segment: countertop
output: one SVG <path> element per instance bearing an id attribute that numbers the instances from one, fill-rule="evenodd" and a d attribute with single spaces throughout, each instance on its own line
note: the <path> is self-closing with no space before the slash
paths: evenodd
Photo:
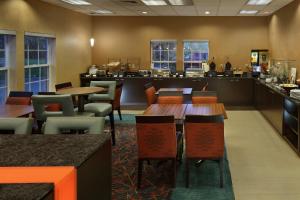
<path id="1" fill-rule="evenodd" d="M 49 193 L 53 192 L 53 188 L 54 188 L 53 184 L 48 183 L 50 184 L 0 184 L 0 200 L 40 200 L 46 197 Z"/>
<path id="2" fill-rule="evenodd" d="M 71 166 L 79 167 L 84 162 L 99 148 L 110 138 L 109 133 L 103 133 L 101 134 L 89 134 L 69 135 L 65 134 L 53 135 L 0 135 L 0 166 Z"/>

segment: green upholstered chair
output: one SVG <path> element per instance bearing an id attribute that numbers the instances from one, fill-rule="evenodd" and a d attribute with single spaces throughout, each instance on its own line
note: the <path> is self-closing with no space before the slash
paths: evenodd
<path id="1" fill-rule="evenodd" d="M 91 101 L 106 101 L 110 102 L 114 101 L 115 97 L 116 83 L 116 81 L 91 81 L 90 84 L 91 87 L 102 87 L 107 88 L 107 93 L 95 94 L 88 95 L 90 96 L 87 98 Z"/>
<path id="2" fill-rule="evenodd" d="M 86 112 L 78 112 L 74 110 L 74 107 L 71 95 L 33 95 L 32 98 L 32 103 L 34 108 L 35 114 L 36 119 L 38 124 L 39 130 L 41 130 L 42 124 L 46 121 L 47 117 L 54 117 L 73 116 L 77 116 L 92 117 L 96 115 L 94 113 Z M 49 104 L 57 104 L 61 105 L 62 110 L 60 111 L 47 111 L 46 109 Z"/>
<path id="3" fill-rule="evenodd" d="M 44 133 L 47 134 L 56 134 L 60 133 L 65 130 L 87 130 L 89 134 L 100 134 L 103 132 L 105 119 L 102 117 L 49 117 L 46 122 L 45 125 Z"/>
<path id="4" fill-rule="evenodd" d="M 0 118 L 0 130 L 10 131 L 14 131 L 15 134 L 31 134 L 32 130 L 33 119 L 31 118 Z"/>
<path id="5" fill-rule="evenodd" d="M 103 94 L 93 94 L 89 95 L 89 98 L 88 98 L 91 103 L 86 104 L 84 107 L 85 111 L 95 113 L 96 118 L 97 117 L 102 117 L 109 116 L 110 120 L 112 139 L 112 144 L 115 145 L 115 133 L 114 120 L 113 109 L 112 105 L 115 97 L 116 83 L 116 81 L 91 81 L 90 86 L 93 87 L 101 87 L 108 88 L 108 89 L 107 93 Z M 105 101 L 104 103 L 102 102 Z"/>

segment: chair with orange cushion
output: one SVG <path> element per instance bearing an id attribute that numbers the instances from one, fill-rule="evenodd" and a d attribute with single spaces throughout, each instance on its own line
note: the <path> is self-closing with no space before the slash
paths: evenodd
<path id="1" fill-rule="evenodd" d="M 122 120 L 121 109 L 121 97 L 122 93 L 123 83 L 121 82 L 120 84 L 119 82 L 116 86 L 115 94 L 115 98 L 112 104 L 113 108 L 113 110 L 117 110 L 118 111 L 119 119 Z"/>
<path id="2" fill-rule="evenodd" d="M 62 106 L 59 104 L 48 104 L 45 109 L 47 111 L 60 111 L 62 110 Z M 53 92 L 38 92 L 38 95 L 54 95 L 57 93 Z"/>
<path id="3" fill-rule="evenodd" d="M 143 162 L 151 160 L 171 160 L 173 165 L 173 181 L 172 183 L 175 187 L 176 173 L 176 165 L 177 147 L 176 128 L 174 118 L 174 116 L 136 116 L 136 127 L 138 150 L 138 189 L 141 185 L 142 176 Z"/>
<path id="4" fill-rule="evenodd" d="M 147 99 L 147 106 L 150 106 L 151 104 L 155 104 L 157 100 L 156 92 L 157 92 L 155 88 L 152 84 L 153 83 L 148 83 L 144 85 L 146 97 Z"/>
<path id="5" fill-rule="evenodd" d="M 11 91 L 9 94 L 9 95 L 6 101 L 6 104 L 21 105 L 31 105 L 31 97 L 33 94 L 33 92 L 17 91 Z"/>
<path id="6" fill-rule="evenodd" d="M 158 100 L 158 104 L 183 104 L 184 100 L 183 96 L 183 92 L 181 91 L 161 91 L 160 93 L 159 91 Z"/>
<path id="7" fill-rule="evenodd" d="M 186 158 L 186 187 L 189 187 L 189 160 L 216 160 L 219 162 L 220 178 L 220 187 L 223 188 L 223 174 L 224 140 L 224 118 L 222 115 L 210 116 L 206 116 L 186 115 L 184 127 L 185 129 Z"/>
<path id="8" fill-rule="evenodd" d="M 192 96 L 192 103 L 195 104 L 212 104 L 217 103 L 218 99 L 217 97 L 217 93 L 214 91 L 193 91 Z"/>

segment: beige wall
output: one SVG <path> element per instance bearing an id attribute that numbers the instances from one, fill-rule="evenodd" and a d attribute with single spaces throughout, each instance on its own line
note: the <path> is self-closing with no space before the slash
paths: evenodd
<path id="1" fill-rule="evenodd" d="M 93 29 L 92 33 L 95 40 L 95 46 L 92 51 L 92 62 L 95 64 L 103 64 L 107 63 L 109 57 L 113 57 L 122 58 L 122 62 L 126 62 L 127 57 L 141 57 L 142 66 L 149 68 L 150 64 L 150 40 L 155 39 L 175 39 L 178 41 L 177 56 L 177 69 L 182 69 L 182 62 L 183 52 L 182 41 L 186 39 L 210 40 L 210 57 L 215 56 L 217 65 L 218 66 L 226 61 L 226 57 L 229 56 L 231 63 L 235 66 L 242 67 L 250 62 L 250 53 L 251 49 L 269 49 L 268 30 L 268 19 L 265 17 L 93 17 Z"/>
<path id="2" fill-rule="evenodd" d="M 300 43 L 300 0 L 295 0 L 294 2 L 281 9 L 272 15 L 269 20 L 269 33 L 270 47 L 273 59 L 283 59 L 296 60 L 296 64 L 298 73 L 298 79 L 300 74 L 299 72 L 300 68 L 300 53 L 299 49 Z"/>
<path id="3" fill-rule="evenodd" d="M 54 78 L 53 83 L 58 83 L 66 81 L 70 81 L 75 85 L 79 85 L 79 73 L 84 72 L 91 63 L 91 49 L 89 45 L 89 39 L 91 35 L 92 26 L 91 21 L 91 17 L 59 7 L 36 0 L 0 0 L 0 29 L 16 30 L 17 34 L 17 48 L 16 52 L 17 58 L 16 70 L 14 70 L 15 74 L 12 78 L 13 84 L 11 85 L 11 89 L 24 90 L 24 32 L 34 32 L 55 35 L 56 39 L 56 58 Z"/>

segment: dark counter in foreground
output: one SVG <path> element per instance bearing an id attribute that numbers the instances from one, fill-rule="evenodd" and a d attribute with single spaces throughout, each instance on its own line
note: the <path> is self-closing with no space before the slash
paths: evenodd
<path id="1" fill-rule="evenodd" d="M 0 184 L 0 200 L 54 200 L 53 184 Z"/>
<path id="2" fill-rule="evenodd" d="M 111 199 L 111 184 L 112 179 L 111 154 L 111 144 L 110 135 L 105 133 L 99 134 L 66 135 L 62 134 L 56 135 L 0 135 L 0 167 L 12 167 L 51 166 L 74 166 L 77 171 L 77 200 L 83 200 L 87 199 L 91 200 L 95 199 Z"/>

